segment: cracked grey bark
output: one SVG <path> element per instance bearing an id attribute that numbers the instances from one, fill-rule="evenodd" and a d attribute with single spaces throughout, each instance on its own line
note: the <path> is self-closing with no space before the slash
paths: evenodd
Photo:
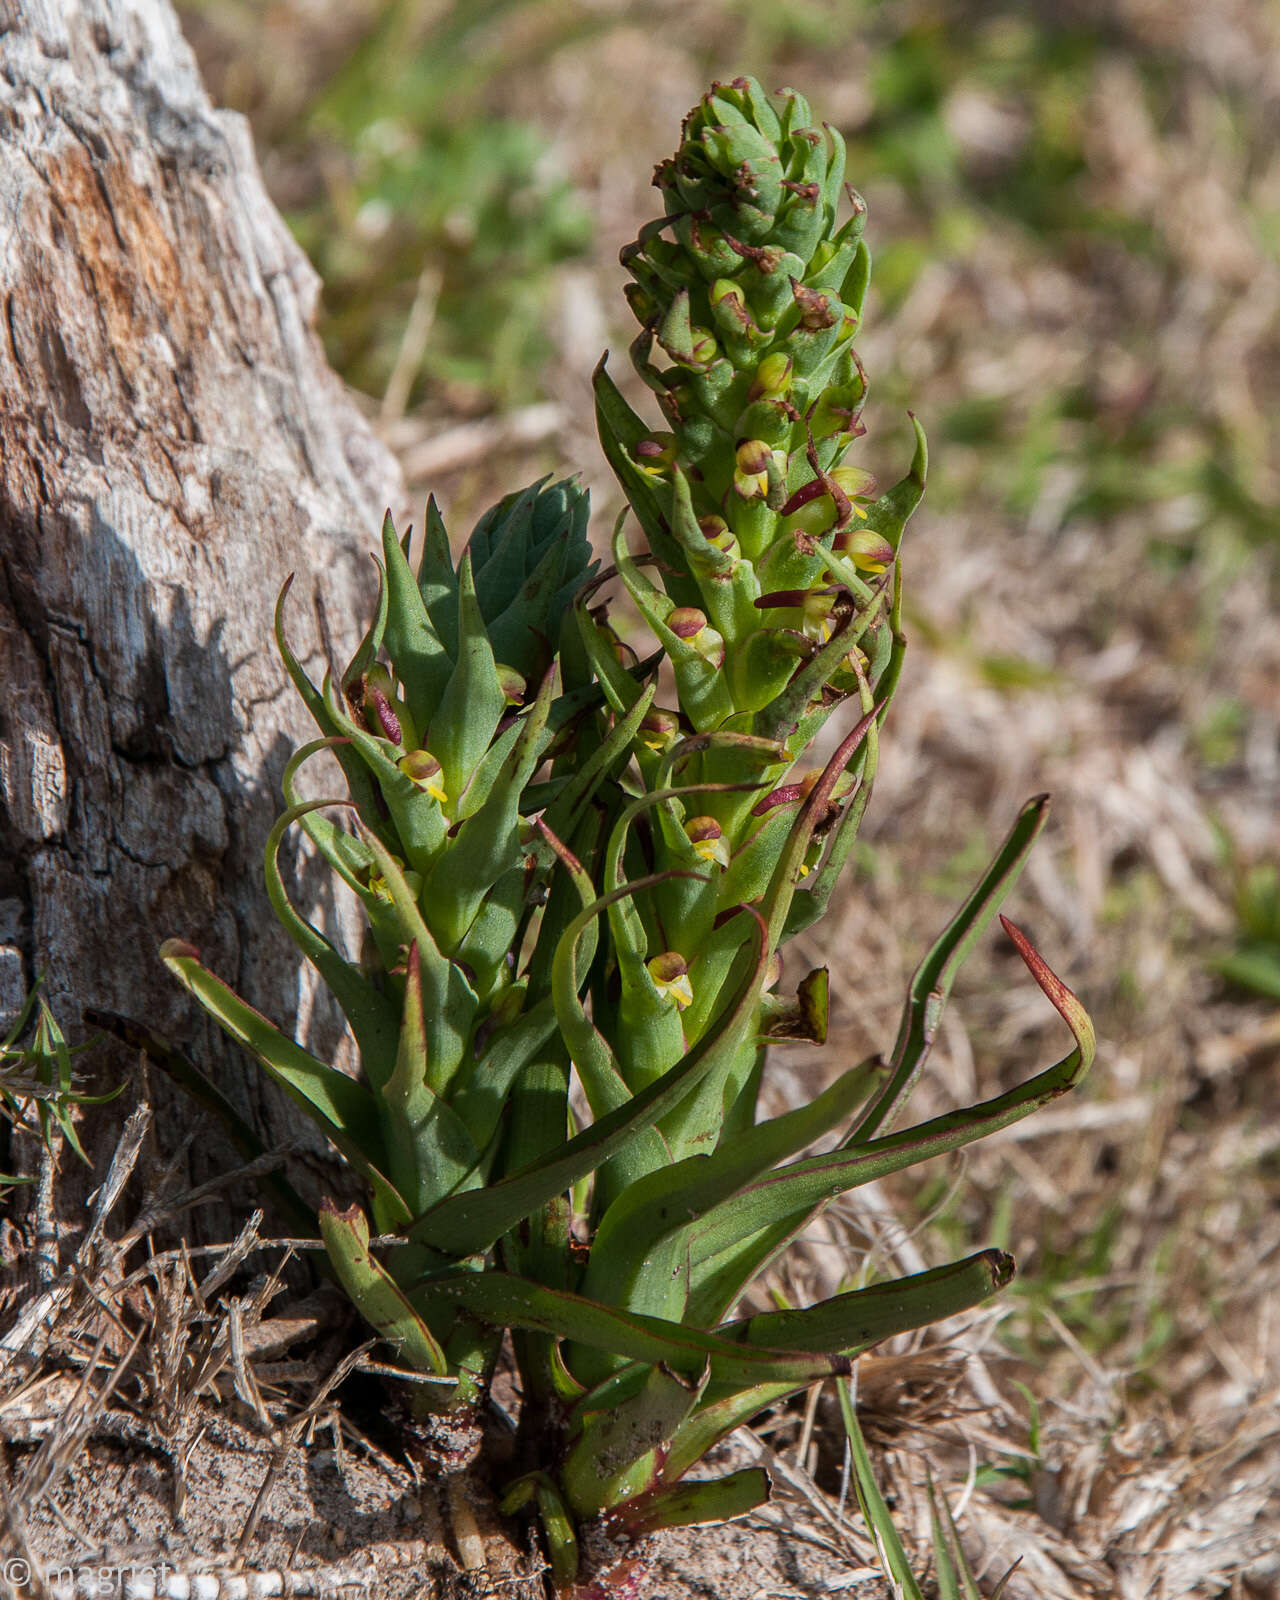
<path id="1" fill-rule="evenodd" d="M 285 574 L 297 570 L 290 608 L 291 638 L 312 669 L 321 667 L 320 638 L 340 657 L 371 604 L 369 551 L 382 508 L 404 499 L 398 470 L 329 372 L 312 328 L 318 282 L 266 197 L 243 119 L 211 108 L 167 0 L 0 0 L 0 803 L 0 1013 L 43 971 L 46 995 L 74 1034 L 85 1006 L 125 1013 L 184 1043 L 274 1142 L 307 1135 L 232 1046 L 200 1018 L 156 958 L 163 937 L 185 936 L 253 1003 L 288 1028 L 301 1008 L 303 1033 L 332 1055 L 341 1031 L 272 917 L 261 886 L 261 844 L 279 808 L 278 781 L 287 754 L 314 732 L 269 644 L 272 605 Z"/>

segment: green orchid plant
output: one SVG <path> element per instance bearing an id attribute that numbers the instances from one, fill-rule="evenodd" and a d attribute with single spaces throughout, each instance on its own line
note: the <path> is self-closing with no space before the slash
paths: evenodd
<path id="1" fill-rule="evenodd" d="M 322 1129 L 367 1185 L 367 1207 L 324 1206 L 318 1222 L 335 1273 L 367 1320 L 427 1382 L 412 1387 L 413 1438 L 441 1471 L 469 1462 L 503 1336 L 510 1333 L 522 1392 L 516 1467 L 503 1504 L 539 1512 L 557 1585 L 580 1580 L 580 1534 L 599 1524 L 623 1535 L 741 1515 L 770 1492 L 759 1468 L 691 1482 L 687 1475 L 735 1426 L 814 1383 L 843 1374 L 876 1342 L 977 1306 L 1009 1280 L 1014 1264 L 999 1250 L 798 1309 L 744 1313 L 741 1298 L 813 1218 L 839 1196 L 1016 1122 L 1081 1081 L 1095 1049 L 1086 1013 L 1012 923 L 1005 930 L 1075 1038 L 1066 1058 L 992 1100 L 908 1127 L 895 1126 L 926 1061 L 959 964 L 999 911 L 1046 817 L 1043 796 L 1027 804 L 985 875 L 915 972 L 892 1052 L 845 1069 L 809 1103 L 762 1121 L 757 1104 L 770 1039 L 826 1039 L 826 970 L 783 986 L 783 948 L 825 913 L 870 797 L 883 722 L 903 664 L 899 542 L 923 491 L 928 457 L 919 424 L 908 474 L 886 493 L 845 457 L 861 434 L 867 380 L 853 349 L 869 274 L 864 202 L 843 184 L 844 148 L 796 93 L 770 95 L 743 79 L 713 88 L 686 121 L 679 151 L 656 172 L 666 211 L 623 253 L 640 330 L 631 357 L 664 415 L 659 429 L 634 412 L 601 365 L 594 380 L 600 438 L 647 549 L 620 517 L 607 572 L 592 567 L 584 495 L 571 483 L 532 486 L 484 516 L 456 564 L 433 504 L 419 550 L 384 526 L 379 610 L 350 667 L 315 687 L 276 628 L 284 663 L 320 728 L 285 771 L 286 809 L 266 849 L 267 888 L 281 921 L 340 1002 L 363 1060 L 363 1082 L 344 1077 L 241 1002 L 184 943 L 164 950 L 173 972 Z M 277 854 L 297 825 L 365 908 L 370 938 L 359 962 L 341 953 L 289 902 Z M 339 802 L 300 800 L 298 769 L 324 750 L 340 761 L 349 793 Z M 654 647 L 641 659 L 605 599 L 611 584 L 628 597 Z"/>

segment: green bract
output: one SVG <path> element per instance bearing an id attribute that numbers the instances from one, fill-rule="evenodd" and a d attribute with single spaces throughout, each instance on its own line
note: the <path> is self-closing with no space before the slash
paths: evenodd
<path id="1" fill-rule="evenodd" d="M 780 993 L 781 947 L 824 913 L 872 789 L 880 728 L 902 664 L 899 541 L 925 485 L 923 434 L 906 479 L 877 499 L 868 472 L 845 465 L 867 385 L 852 346 L 868 275 L 861 201 L 844 190 L 840 139 L 812 126 L 804 100 L 741 80 L 714 89 L 688 119 L 679 153 L 657 170 L 668 213 L 625 252 L 642 332 L 633 351 L 666 416 L 656 431 L 628 407 L 601 367 L 595 385 L 602 442 L 649 548 L 638 553 L 619 521 L 610 573 L 595 577 L 577 488 L 533 486 L 482 518 L 456 566 L 433 505 L 417 560 L 386 524 L 378 616 L 345 674 L 313 685 L 276 629 L 285 663 L 321 730 L 285 770 L 286 811 L 267 846 L 267 885 L 278 916 L 341 1003 L 362 1056 L 363 1082 L 341 1076 L 240 1001 L 181 943 L 166 948 L 168 964 L 326 1133 L 367 1184 L 369 1212 L 325 1206 L 318 1222 L 336 1275 L 402 1362 L 438 1381 L 416 1388 L 414 1440 L 446 1470 L 458 1467 L 505 1331 L 511 1330 L 522 1390 L 518 1464 L 505 1504 L 538 1508 L 558 1582 L 575 1577 L 580 1524 L 601 1515 L 625 1532 L 738 1515 L 768 1494 L 758 1470 L 689 1485 L 684 1476 L 721 1437 L 764 1407 L 834 1374 L 879 1340 L 977 1305 L 1009 1279 L 1013 1263 L 998 1250 L 802 1309 L 743 1315 L 742 1293 L 835 1197 L 1012 1123 L 1077 1083 L 1093 1059 L 1085 1012 L 1011 923 L 1004 926 L 1076 1039 L 1067 1058 L 996 1099 L 895 1132 L 894 1124 L 926 1060 L 960 962 L 1000 908 L 1045 818 L 1043 797 L 1026 805 L 985 876 L 919 966 L 889 1055 L 846 1068 L 811 1102 L 761 1122 L 756 1104 L 770 1038 L 826 1040 L 826 969 Z M 358 964 L 339 951 L 290 904 L 276 856 L 296 823 L 362 903 L 371 936 Z M 602 585 L 618 577 L 657 645 L 641 662 L 611 626 Z M 350 799 L 304 802 L 296 791 L 299 767 L 324 750 L 342 763 Z M 675 682 L 674 705 L 658 705 L 659 682 Z"/>

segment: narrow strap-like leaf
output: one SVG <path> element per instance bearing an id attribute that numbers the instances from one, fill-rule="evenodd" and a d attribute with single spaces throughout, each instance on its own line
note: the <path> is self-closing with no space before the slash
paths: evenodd
<path id="1" fill-rule="evenodd" d="M 389 511 L 383 523 L 382 537 L 388 598 L 385 637 L 387 648 L 415 725 L 420 730 L 427 728 L 453 671 L 453 664 L 432 623 L 421 592 L 396 534 Z"/>
<path id="2" fill-rule="evenodd" d="M 277 821 L 268 836 L 264 853 L 264 877 L 268 896 L 276 915 L 291 938 L 320 974 L 340 1004 L 360 1049 L 365 1069 L 373 1083 L 380 1083 L 393 1068 L 398 1040 L 398 1019 L 391 1003 L 378 992 L 359 970 L 347 962 L 327 939 L 296 911 L 286 891 L 277 858 L 286 831 L 306 812 L 327 805 L 349 805 L 349 802 L 316 800 L 289 808 Z"/>
<path id="3" fill-rule="evenodd" d="M 991 1248 L 954 1263 L 839 1295 L 802 1310 L 765 1313 L 720 1328 L 722 1334 L 778 1349 L 830 1349 L 850 1353 L 867 1348 L 891 1336 L 926 1326 L 971 1309 L 1003 1288 L 1013 1278 L 1013 1257 Z"/>
<path id="4" fill-rule="evenodd" d="M 393 1347 L 400 1358 L 416 1371 L 444 1376 L 449 1368 L 443 1349 L 405 1295 L 378 1260 L 371 1255 L 368 1223 L 358 1206 L 343 1212 L 327 1201 L 321 1206 L 320 1225 L 331 1262 L 344 1289 L 371 1326 Z"/>
<path id="5" fill-rule="evenodd" d="M 563 1192 L 634 1141 L 637 1134 L 658 1122 L 737 1048 L 754 1015 L 766 974 L 763 922 L 749 907 L 758 927 L 754 967 L 727 1008 L 723 1023 L 709 1032 L 681 1063 L 626 1103 L 596 1122 L 533 1168 L 514 1175 L 479 1192 L 450 1198 L 416 1221 L 411 1236 L 466 1252 L 485 1248 L 537 1208 Z"/>
<path id="6" fill-rule="evenodd" d="M 453 1299 L 470 1313 L 497 1326 L 529 1328 L 596 1347 L 615 1355 L 656 1364 L 664 1363 L 674 1371 L 700 1375 L 710 1362 L 711 1381 L 748 1384 L 790 1378 L 802 1383 L 849 1369 L 846 1359 L 819 1353 L 771 1352 L 658 1318 L 626 1312 L 498 1272 L 431 1277 L 427 1286 L 431 1294 Z"/>
<path id="7" fill-rule="evenodd" d="M 291 650 L 284 633 L 284 607 L 295 577 L 291 573 L 281 588 L 275 607 L 274 630 L 278 652 L 293 683 L 324 736 L 332 738 L 346 733 L 335 721 L 326 698 L 312 682 Z M 368 768 L 350 747 L 334 746 L 335 754 L 341 766 L 354 802 L 371 819 L 377 816 L 376 787 Z M 386 590 L 380 574 L 379 607 L 378 617 L 366 638 L 379 640 L 386 613 Z"/>
<path id="8" fill-rule="evenodd" d="M 479 1163 L 479 1152 L 454 1108 L 432 1090 L 418 946 L 415 941 L 409 947 L 406 961 L 404 1006 L 395 1069 L 381 1091 L 380 1101 L 392 1175 L 414 1211 L 420 1211 L 457 1188 Z"/>
<path id="9" fill-rule="evenodd" d="M 1071 1029 L 1077 1043 L 1069 1055 L 1016 1088 L 973 1107 L 948 1113 L 900 1132 L 797 1162 L 764 1176 L 702 1219 L 695 1229 L 697 1252 L 706 1258 L 755 1232 L 787 1217 L 823 1205 L 842 1193 L 933 1157 L 956 1150 L 1019 1121 L 1076 1086 L 1092 1066 L 1096 1048 L 1092 1025 L 1084 1008 L 1013 925 L 1002 919 L 1034 978 Z"/>
<path id="10" fill-rule="evenodd" d="M 907 1098 L 927 1058 L 958 970 L 1014 885 L 1048 816 L 1048 795 L 1035 796 L 1023 808 L 985 874 L 920 963 L 912 979 L 890 1063 L 890 1080 L 851 1136 L 849 1144 L 865 1143 L 890 1122 Z"/>
<path id="11" fill-rule="evenodd" d="M 366 841 L 375 856 L 379 873 L 386 886 L 405 946 L 417 942 L 421 968 L 428 1047 L 428 1080 L 434 1093 L 447 1096 L 454 1077 L 463 1060 L 478 1004 L 476 997 L 460 967 L 441 952 L 398 862 L 373 834 L 366 831 Z"/>
<path id="12" fill-rule="evenodd" d="M 490 744 L 506 706 L 506 698 L 497 673 L 493 651 L 477 601 L 469 556 L 465 552 L 458 567 L 458 651 L 455 665 L 428 725 L 427 746 L 443 768 L 447 793 L 453 800 L 461 793 Z"/>
<path id="13" fill-rule="evenodd" d="M 485 897 L 506 871 L 518 864 L 521 854 L 518 831 L 520 797 L 541 756 L 544 734 L 557 679 L 554 666 L 544 678 L 533 706 L 520 721 L 520 734 L 483 804 L 459 828 L 456 836 L 441 850 L 427 880 L 425 899 L 438 926 L 442 948 L 452 952 L 467 932 Z"/>
<path id="14" fill-rule="evenodd" d="M 850 1070 L 810 1103 L 750 1129 L 710 1156 L 692 1156 L 667 1169 L 653 1173 L 624 1191 L 606 1212 L 596 1233 L 582 1293 L 622 1306 L 631 1304 L 638 1278 L 644 1277 L 648 1257 L 661 1241 L 687 1227 L 696 1218 L 736 1193 L 742 1186 L 844 1122 L 865 1099 L 876 1074 L 873 1064 L 867 1063 Z"/>
<path id="15" fill-rule="evenodd" d="M 411 1212 L 383 1174 L 388 1164 L 371 1091 L 310 1054 L 236 994 L 205 967 L 192 947 L 173 939 L 161 946 L 161 957 L 170 970 L 225 1031 L 250 1051 L 272 1078 L 372 1184 L 379 1199 L 381 1213 L 394 1222 L 407 1219 Z"/>
<path id="16" fill-rule="evenodd" d="M 700 1462 L 716 1443 L 752 1417 L 795 1392 L 798 1384 L 785 1382 L 755 1385 L 699 1406 L 675 1432 L 668 1443 L 660 1480 L 665 1484 L 674 1484 L 693 1466 Z"/>
<path id="17" fill-rule="evenodd" d="M 660 1529 L 726 1522 L 749 1513 L 768 1501 L 771 1490 L 770 1478 L 762 1467 L 744 1468 L 719 1478 L 678 1485 L 642 1498 L 633 1504 L 618 1509 L 617 1520 L 633 1538 Z"/>
<path id="18" fill-rule="evenodd" d="M 622 762 L 628 755 L 642 720 L 652 703 L 658 686 L 652 684 L 642 692 L 629 712 L 618 720 L 580 768 L 572 773 L 545 812 L 546 826 L 561 839 L 571 838 L 592 795 L 614 765 Z M 552 853 L 544 842 L 541 851 L 549 861 Z"/>

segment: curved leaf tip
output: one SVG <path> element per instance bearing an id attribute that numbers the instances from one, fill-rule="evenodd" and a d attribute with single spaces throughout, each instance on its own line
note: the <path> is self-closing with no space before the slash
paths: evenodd
<path id="1" fill-rule="evenodd" d="M 1009 918 L 1001 914 L 999 920 L 1037 984 L 1067 1024 L 1076 1039 L 1080 1054 L 1080 1076 L 1087 1070 L 1096 1055 L 1096 1036 L 1089 1014 L 1078 998 L 1053 971 L 1028 938 Z"/>

